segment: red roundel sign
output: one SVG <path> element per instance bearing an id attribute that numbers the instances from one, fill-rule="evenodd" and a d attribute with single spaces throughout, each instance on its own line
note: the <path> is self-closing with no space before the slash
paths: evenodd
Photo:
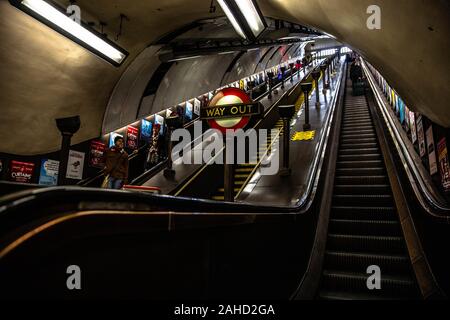
<path id="1" fill-rule="evenodd" d="M 244 90 L 236 88 L 225 88 L 217 93 L 211 100 L 207 108 L 202 111 L 202 118 L 208 121 L 211 128 L 220 130 L 223 134 L 228 130 L 236 130 L 244 128 L 249 122 L 252 114 L 257 114 L 258 105 L 252 103 L 251 99 Z"/>

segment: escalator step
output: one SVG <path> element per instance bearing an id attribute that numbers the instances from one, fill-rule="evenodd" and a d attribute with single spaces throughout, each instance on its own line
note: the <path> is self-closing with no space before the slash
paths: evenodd
<path id="1" fill-rule="evenodd" d="M 392 255 L 380 254 L 358 253 L 350 252 L 328 251 L 325 254 L 325 263 L 328 268 L 335 270 L 346 270 L 363 273 L 366 272 L 368 266 L 373 265 L 379 266 L 383 274 L 401 274 L 410 268 L 410 260 L 408 256 L 404 255 Z"/>
<path id="2" fill-rule="evenodd" d="M 388 184 L 389 182 L 388 177 L 384 175 L 379 175 L 377 176 L 336 176 L 336 184 L 341 185 L 373 185 Z"/>
<path id="3" fill-rule="evenodd" d="M 372 123 L 362 122 L 353 122 L 351 123 L 345 123 L 342 125 L 342 129 L 345 130 L 358 130 L 363 129 L 361 130 L 369 129 L 373 129 L 373 127 Z"/>
<path id="4" fill-rule="evenodd" d="M 362 110 L 358 110 L 360 111 L 344 111 L 344 118 L 355 117 L 370 117 L 370 113 L 368 111 Z"/>
<path id="5" fill-rule="evenodd" d="M 383 165 L 383 161 L 381 160 L 365 160 L 367 161 L 361 160 L 363 161 L 338 161 L 337 164 L 337 168 L 366 168 L 379 167 Z"/>
<path id="6" fill-rule="evenodd" d="M 389 253 L 393 254 L 397 253 L 402 254 L 405 252 L 405 245 L 402 237 L 371 236 L 355 235 L 329 234 L 327 245 L 328 250 L 340 251 L 343 247 L 346 250 L 358 252 L 365 252 L 382 253 L 386 254 Z"/>
<path id="7" fill-rule="evenodd" d="M 326 300 L 340 300 L 344 301 L 351 300 L 362 300 L 366 301 L 371 300 L 403 300 L 397 296 L 378 296 L 370 293 L 339 291 L 321 290 L 319 294 L 319 299 Z M 407 298 L 402 298 L 405 299 Z"/>
<path id="8" fill-rule="evenodd" d="M 368 154 L 372 154 L 379 153 L 379 149 L 377 148 L 360 148 L 356 149 L 340 149 L 339 151 L 339 155 L 353 155 Z"/>
<path id="9" fill-rule="evenodd" d="M 377 153 L 374 153 L 370 154 L 360 154 L 354 155 L 350 154 L 344 155 L 338 155 L 338 161 L 356 161 L 363 160 L 361 161 L 377 160 L 381 159 L 381 154 Z"/>
<path id="10" fill-rule="evenodd" d="M 343 124 L 344 126 L 350 124 L 358 123 L 362 123 L 373 124 L 371 118 L 369 117 L 363 116 L 359 116 L 361 117 L 344 117 L 343 122 Z"/>
<path id="11" fill-rule="evenodd" d="M 342 272 L 331 270 L 325 270 L 323 273 L 323 279 L 322 279 L 324 287 L 330 290 L 338 290 L 347 289 L 343 291 L 353 291 L 365 293 L 371 293 L 375 295 L 399 295 L 407 297 L 415 297 L 417 294 L 415 283 L 410 277 L 400 276 L 393 276 L 381 275 L 381 290 L 369 290 L 367 286 L 367 280 L 369 275 L 362 273 Z"/>
<path id="12" fill-rule="evenodd" d="M 333 206 L 331 209 L 331 214 L 333 218 L 342 219 L 353 219 L 357 218 L 359 220 L 392 220 L 397 221 L 398 217 L 395 211 L 395 207 L 373 207 L 339 206 Z"/>
<path id="13" fill-rule="evenodd" d="M 350 133 L 348 134 L 342 134 L 341 136 L 341 140 L 354 139 L 363 139 L 372 138 L 376 138 L 375 132 L 371 132 L 373 133 L 367 133 L 355 135 Z"/>
<path id="14" fill-rule="evenodd" d="M 239 173 L 243 172 L 247 172 L 248 173 L 252 172 L 253 168 L 251 167 L 248 167 L 244 168 L 237 168 L 236 167 L 235 172 L 239 172 Z"/>
<path id="15" fill-rule="evenodd" d="M 345 129 L 341 131 L 342 137 L 341 135 L 342 138 L 353 137 L 353 138 L 358 137 L 375 137 L 375 133 L 374 129 L 360 130 L 345 130 Z"/>
<path id="16" fill-rule="evenodd" d="M 331 233 L 338 234 L 362 235 L 377 236 L 396 236 L 401 235 L 400 225 L 397 221 L 389 220 L 391 221 L 373 220 L 351 220 L 331 219 L 330 221 L 329 230 Z"/>
<path id="17" fill-rule="evenodd" d="M 349 125 L 342 126 L 342 133 L 340 134 L 344 135 L 348 133 L 345 132 L 356 132 L 367 133 L 368 131 L 373 132 L 375 132 L 375 129 L 370 125 L 353 125 L 347 124 Z"/>
<path id="18" fill-rule="evenodd" d="M 353 175 L 357 176 L 361 176 L 368 175 L 368 176 L 375 175 L 381 175 L 385 174 L 385 168 L 383 167 L 376 167 L 372 168 L 338 168 L 336 171 L 336 175 L 341 176 L 353 176 Z"/>
<path id="19" fill-rule="evenodd" d="M 357 119 L 351 118 L 353 119 L 348 119 L 344 120 L 341 127 L 344 128 L 346 128 L 358 126 L 366 126 L 373 127 L 372 121 L 369 119 Z"/>
<path id="20" fill-rule="evenodd" d="M 371 143 L 375 142 L 376 143 L 377 141 L 375 137 L 371 137 L 373 138 L 363 138 L 341 139 L 341 144 L 345 144 L 362 143 Z"/>
<path id="21" fill-rule="evenodd" d="M 249 175 L 250 174 L 235 174 L 234 177 L 236 179 L 247 179 Z"/>
<path id="22" fill-rule="evenodd" d="M 373 194 L 367 195 L 345 194 L 333 194 L 333 205 L 362 206 L 373 206 L 377 207 L 382 206 L 392 206 L 394 202 L 391 195 Z"/>
<path id="23" fill-rule="evenodd" d="M 367 114 L 353 115 L 344 115 L 343 119 L 344 123 L 345 121 L 362 120 L 366 120 L 371 121 L 372 119 L 369 113 L 365 113 Z"/>
<path id="24" fill-rule="evenodd" d="M 362 195 L 366 194 L 370 195 L 375 194 L 389 194 L 391 191 L 390 185 L 386 184 L 381 184 L 383 185 L 335 185 L 334 190 L 334 194 L 349 194 Z"/>
<path id="25" fill-rule="evenodd" d="M 219 187 L 218 192 L 223 193 L 224 193 L 224 188 L 220 188 Z M 234 192 L 239 192 L 240 188 L 234 188 Z"/>
<path id="26" fill-rule="evenodd" d="M 375 142 L 368 142 L 364 143 L 354 143 L 350 144 L 346 143 L 347 144 L 342 143 L 340 147 L 343 149 L 351 149 L 370 148 L 377 148 L 378 146 L 379 145 Z"/>

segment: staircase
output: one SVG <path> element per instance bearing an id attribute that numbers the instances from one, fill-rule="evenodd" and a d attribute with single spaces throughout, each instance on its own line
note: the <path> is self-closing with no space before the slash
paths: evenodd
<path id="1" fill-rule="evenodd" d="M 420 298 L 419 293 L 406 248 L 382 156 L 365 96 L 355 97 L 351 95 L 351 83 L 349 80 L 347 87 L 337 164 L 334 190 L 320 290 L 318 294 L 318 299 L 337 300 L 406 299 Z M 370 275 L 365 272 L 370 265 L 378 265 L 381 270 L 381 290 L 368 290 L 367 280 Z"/>
<path id="2" fill-rule="evenodd" d="M 272 141 L 270 134 L 267 136 L 267 140 L 265 144 L 260 144 L 256 154 L 251 156 L 250 163 L 246 164 L 240 164 L 235 166 L 234 173 L 234 180 L 233 178 L 234 184 L 233 186 L 234 190 L 234 196 L 236 196 L 256 166 L 258 162 L 266 152 L 268 148 L 270 148 Z M 214 195 L 211 199 L 218 201 L 224 201 L 224 195 L 225 195 L 223 186 L 216 191 Z"/>

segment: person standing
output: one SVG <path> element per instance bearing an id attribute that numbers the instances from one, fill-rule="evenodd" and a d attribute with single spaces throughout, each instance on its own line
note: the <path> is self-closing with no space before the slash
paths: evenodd
<path id="1" fill-rule="evenodd" d="M 128 169 L 129 165 L 128 154 L 124 149 L 124 139 L 119 136 L 114 139 L 114 145 L 106 151 L 106 159 L 105 172 L 108 176 L 108 189 L 121 189 L 123 185 L 127 183 L 128 177 Z"/>

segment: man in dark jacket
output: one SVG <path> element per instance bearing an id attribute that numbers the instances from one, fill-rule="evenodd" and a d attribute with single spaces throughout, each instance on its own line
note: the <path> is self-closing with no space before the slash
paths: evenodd
<path id="1" fill-rule="evenodd" d="M 363 77 L 362 70 L 361 66 L 360 66 L 359 62 L 355 61 L 354 61 L 351 66 L 350 69 L 350 77 L 353 83 L 357 82 L 359 79 Z"/>
<path id="2" fill-rule="evenodd" d="M 129 165 L 128 154 L 124 149 L 124 140 L 121 136 L 117 136 L 114 141 L 115 145 L 106 151 L 106 160 L 105 173 L 109 175 L 108 186 L 109 189 L 121 189 L 123 185 L 127 183 L 128 175 L 128 169 Z"/>

